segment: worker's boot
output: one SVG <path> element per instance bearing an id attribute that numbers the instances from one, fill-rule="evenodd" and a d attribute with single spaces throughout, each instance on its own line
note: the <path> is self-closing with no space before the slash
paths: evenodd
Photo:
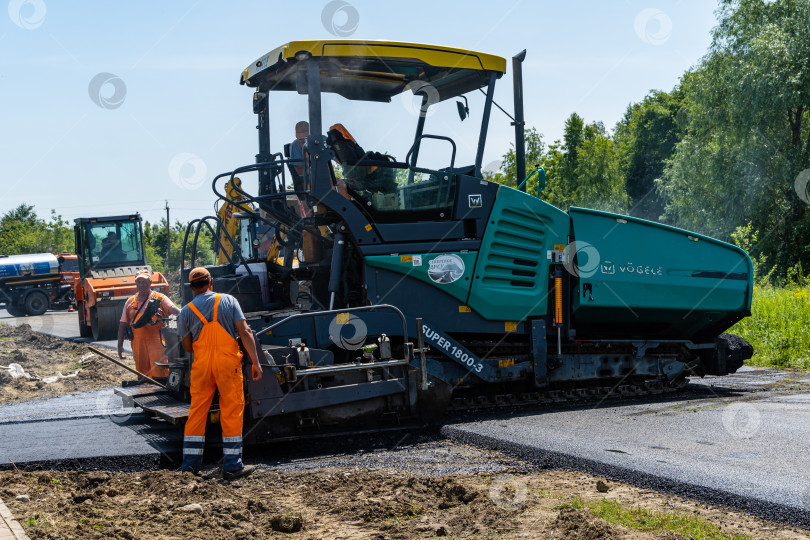
<path id="1" fill-rule="evenodd" d="M 230 472 L 223 471 L 223 480 L 232 480 L 249 475 L 255 470 L 255 466 L 251 465 L 245 465 L 240 469 L 236 471 Z"/>

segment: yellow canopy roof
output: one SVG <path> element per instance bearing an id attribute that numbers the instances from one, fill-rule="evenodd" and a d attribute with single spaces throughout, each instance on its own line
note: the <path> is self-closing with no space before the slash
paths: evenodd
<path id="1" fill-rule="evenodd" d="M 351 99 L 378 101 L 390 101 L 391 97 L 409 88 L 409 83 L 423 82 L 429 84 L 438 90 L 440 99 L 447 99 L 486 86 L 492 73 L 499 78 L 506 70 L 506 60 L 502 57 L 461 49 L 434 45 L 381 41 L 339 40 L 292 41 L 266 54 L 247 67 L 242 74 L 241 83 L 264 91 L 281 90 L 296 90 L 298 82 L 296 63 L 300 60 L 311 56 L 319 58 L 322 91 L 337 93 Z"/>

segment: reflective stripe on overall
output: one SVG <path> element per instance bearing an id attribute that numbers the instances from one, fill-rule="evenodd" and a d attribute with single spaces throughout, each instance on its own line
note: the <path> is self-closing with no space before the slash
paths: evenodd
<path id="1" fill-rule="evenodd" d="M 192 302 L 187 305 L 203 324 L 199 336 L 193 343 L 194 356 L 190 375 L 191 389 L 191 401 L 188 420 L 185 426 L 182 470 L 198 471 L 202 463 L 205 429 L 210 406 L 215 390 L 219 390 L 220 421 L 223 437 L 223 470 L 227 472 L 237 471 L 241 469 L 243 415 L 245 407 L 242 370 L 242 354 L 236 340 L 218 321 L 218 309 L 221 296 L 216 293 L 212 321 L 208 321 Z"/>

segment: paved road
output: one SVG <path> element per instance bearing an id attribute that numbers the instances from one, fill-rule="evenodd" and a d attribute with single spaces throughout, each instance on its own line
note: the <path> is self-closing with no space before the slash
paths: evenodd
<path id="1" fill-rule="evenodd" d="M 17 465 L 38 464 L 42 466 L 65 466 L 69 463 L 102 466 L 111 459 L 130 465 L 158 462 L 171 467 L 181 447 L 182 434 L 176 427 L 150 421 L 136 408 L 124 408 L 119 397 L 114 395 L 111 388 L 79 394 L 49 399 L 41 399 L 0 406 L 0 467 L 7 468 L 13 463 Z"/>
<path id="2" fill-rule="evenodd" d="M 456 421 L 445 426 L 442 432 L 450 437 L 499 449 L 546 466 L 567 466 L 746 508 L 755 499 L 758 513 L 810 523 L 810 379 L 806 374 L 744 368 L 739 374 L 726 377 L 711 377 L 693 382 L 685 396 L 614 403 L 606 402 L 591 406 L 488 416 L 483 420 Z"/>
<path id="3" fill-rule="evenodd" d="M 168 456 L 176 457 L 181 444 L 179 431 L 174 427 L 149 421 L 139 409 L 123 408 L 121 398 L 114 395 L 112 388 L 51 399 L 40 399 L 0 406 L 0 468 L 6 468 L 14 464 L 32 464 L 69 466 L 70 462 L 80 468 L 88 463 L 97 466 L 120 464 L 125 467 L 157 462 L 170 467 L 175 466 Z M 93 342 L 78 335 L 78 314 L 64 311 L 50 311 L 41 316 L 13 318 L 4 310 L 0 310 L 0 323 L 16 325 L 29 324 L 33 330 L 81 342 Z M 102 341 L 95 344 L 117 350 L 117 341 Z M 131 354 L 129 343 L 125 341 L 125 352 Z"/>

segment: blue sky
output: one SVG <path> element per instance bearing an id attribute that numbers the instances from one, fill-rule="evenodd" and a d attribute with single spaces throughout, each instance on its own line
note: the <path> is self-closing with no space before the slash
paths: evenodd
<path id="1" fill-rule="evenodd" d="M 0 214 L 24 202 L 35 206 L 40 216 L 48 216 L 52 208 L 66 218 L 139 212 L 149 221 L 165 216 L 165 199 L 171 208 L 173 219 L 187 220 L 213 212 L 214 197 L 209 186 L 214 175 L 254 161 L 256 150 L 255 118 L 251 111 L 251 89 L 237 84 L 242 69 L 264 53 L 290 40 L 328 38 L 355 28 L 349 38 L 425 42 L 471 49 L 509 57 L 525 48 L 524 81 L 527 125 L 538 127 L 548 143 L 561 136 L 564 119 L 575 111 L 588 121 L 601 120 L 610 130 L 623 115 L 628 104 L 641 99 L 651 89 L 671 90 L 683 72 L 700 61 L 710 42 L 710 30 L 716 23 L 714 2 L 645 0 L 542 2 L 523 0 L 446 2 L 416 0 L 386 3 L 351 0 L 324 25 L 323 12 L 337 5 L 319 0 L 308 2 L 182 0 L 133 2 L 9 0 L 7 13 L 0 9 L 0 151 L 3 179 L 0 183 Z M 330 97 L 326 121 L 342 121 L 367 150 L 389 151 L 402 160 L 415 125 L 411 101 L 404 99 L 367 108 Z M 459 137 L 459 163 L 472 163 L 481 100 L 471 96 L 472 120 L 460 125 L 452 101 L 441 104 L 428 121 L 428 132 Z M 293 137 L 292 126 L 304 113 L 302 97 L 285 93 L 272 99 L 271 141 L 276 151 Z M 514 136 L 507 117 L 494 110 L 484 164 L 497 160 L 507 149 Z M 495 99 L 511 113 L 511 62 L 508 73 L 498 82 Z M 442 149 L 431 149 L 428 156 L 438 160 Z M 245 178 L 248 190 L 255 190 L 255 182 Z"/>

